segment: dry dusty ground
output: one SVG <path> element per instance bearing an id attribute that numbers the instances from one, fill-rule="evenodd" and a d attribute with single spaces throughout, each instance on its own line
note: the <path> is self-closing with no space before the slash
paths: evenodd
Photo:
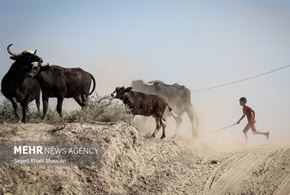
<path id="1" fill-rule="evenodd" d="M 205 144 L 197 143 L 197 140 L 186 140 L 179 138 L 161 140 L 157 138 L 153 139 L 148 139 L 139 136 L 137 130 L 128 124 L 121 122 L 112 124 L 81 124 L 77 123 L 67 124 L 63 130 L 55 131 L 55 126 L 46 124 L 0 124 L 0 140 L 69 140 L 80 141 L 84 140 L 99 141 L 102 145 L 103 155 L 99 167 L 63 166 L 28 166 L 8 164 L 0 165 L 0 194 L 107 194 L 206 194 L 277 194 L 286 195 L 290 194 L 290 147 L 267 144 L 258 146 L 236 147 L 226 151 Z"/>

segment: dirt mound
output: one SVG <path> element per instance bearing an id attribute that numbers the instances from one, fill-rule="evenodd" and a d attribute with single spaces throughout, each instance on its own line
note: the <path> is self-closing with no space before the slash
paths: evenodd
<path id="1" fill-rule="evenodd" d="M 289 194 L 290 160 L 290 148 L 270 145 L 236 150 L 228 152 L 215 151 L 212 147 L 197 143 L 197 140 L 171 139 L 147 139 L 139 136 L 138 131 L 129 124 L 122 122 L 117 123 L 109 123 L 89 124 L 73 123 L 67 124 L 63 129 L 59 129 L 52 125 L 44 124 L 4 124 L 0 126 L 0 140 L 27 140 L 31 141 L 42 140 L 62 140 L 77 141 L 90 140 L 101 144 L 102 157 L 98 166 L 39 166 L 33 166 L 10 164 L 0 165 L 0 194 L 228 194 L 251 194 L 255 193 L 270 194 Z"/>
<path id="2" fill-rule="evenodd" d="M 215 170 L 211 175 L 206 184 L 205 189 L 203 194 L 281 194 L 281 195 L 290 193 L 289 183 L 290 175 L 290 147 L 287 148 L 270 145 L 265 145 L 265 146 L 238 152 L 233 154 L 217 168 Z"/>

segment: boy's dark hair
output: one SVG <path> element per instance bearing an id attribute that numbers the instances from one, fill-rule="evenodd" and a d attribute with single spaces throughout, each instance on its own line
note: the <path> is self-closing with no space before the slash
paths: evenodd
<path id="1" fill-rule="evenodd" d="M 241 97 L 239 100 L 239 101 L 247 103 L 247 99 L 245 97 Z"/>

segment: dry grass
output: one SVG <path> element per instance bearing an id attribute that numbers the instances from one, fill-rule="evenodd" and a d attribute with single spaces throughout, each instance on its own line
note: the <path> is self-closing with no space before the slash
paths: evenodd
<path id="1" fill-rule="evenodd" d="M 45 122 L 53 124 L 56 123 L 69 122 L 67 123 L 78 122 L 113 122 L 122 121 L 131 122 L 133 118 L 129 111 L 125 108 L 123 104 L 119 104 L 118 102 L 113 100 L 110 96 L 105 96 L 101 97 L 96 95 L 90 97 L 88 104 L 85 108 L 76 110 L 69 112 L 63 111 L 63 116 L 61 119 L 55 109 L 49 108 L 46 117 L 44 121 L 41 120 L 42 113 L 38 112 L 34 106 L 30 106 L 27 116 L 28 122 L 33 123 Z M 15 117 L 12 105 L 9 101 L 6 100 L 0 104 L 0 123 L 17 123 L 18 119 Z M 19 108 L 18 112 L 21 118 L 21 109 Z"/>

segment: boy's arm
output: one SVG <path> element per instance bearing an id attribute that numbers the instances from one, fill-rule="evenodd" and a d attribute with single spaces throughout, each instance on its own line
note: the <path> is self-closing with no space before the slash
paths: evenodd
<path id="1" fill-rule="evenodd" d="M 239 124 L 241 120 L 245 117 L 245 114 L 243 114 L 241 118 L 237 121 L 237 124 Z"/>
<path id="2" fill-rule="evenodd" d="M 255 119 L 255 113 L 253 109 L 252 112 Z"/>

